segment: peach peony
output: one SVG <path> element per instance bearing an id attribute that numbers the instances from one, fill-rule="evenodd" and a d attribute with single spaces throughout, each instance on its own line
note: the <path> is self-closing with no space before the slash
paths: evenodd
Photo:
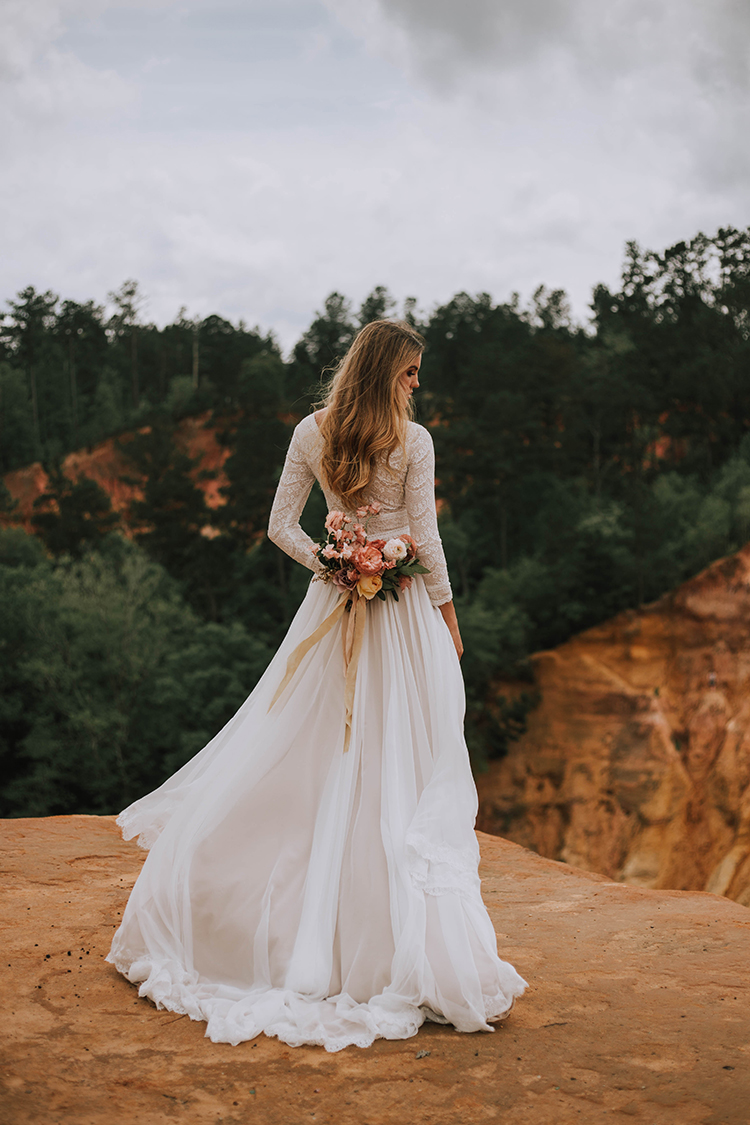
<path id="1" fill-rule="evenodd" d="M 370 576 L 383 574 L 384 566 L 384 561 L 381 551 L 370 543 L 360 548 L 357 552 L 354 560 L 359 570 L 363 575 Z"/>
<path id="2" fill-rule="evenodd" d="M 382 580 L 380 576 L 376 574 L 364 575 L 358 581 L 357 588 L 359 595 L 370 601 L 380 590 L 382 586 Z"/>

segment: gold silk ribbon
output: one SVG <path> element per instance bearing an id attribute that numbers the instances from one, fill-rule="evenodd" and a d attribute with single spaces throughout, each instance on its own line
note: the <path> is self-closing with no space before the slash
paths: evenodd
<path id="1" fill-rule="evenodd" d="M 342 629 L 343 658 L 345 682 L 345 725 L 344 752 L 348 751 L 351 738 L 352 721 L 357 669 L 363 643 L 365 624 L 367 600 L 359 595 L 357 589 L 344 593 L 332 612 L 309 637 L 302 641 L 289 656 L 285 675 L 269 706 L 269 712 L 279 699 L 290 682 L 306 654 L 327 635 L 344 615 L 347 605 L 351 601 L 349 616 Z"/>

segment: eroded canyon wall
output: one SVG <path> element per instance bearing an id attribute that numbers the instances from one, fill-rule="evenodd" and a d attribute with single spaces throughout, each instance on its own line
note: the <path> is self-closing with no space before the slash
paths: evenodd
<path id="1" fill-rule="evenodd" d="M 124 517 L 126 534 L 128 509 L 132 501 L 141 497 L 141 488 L 133 481 L 134 471 L 120 447 L 120 443 L 127 443 L 131 435 L 125 434 L 118 438 L 109 438 L 92 447 L 67 454 L 62 463 L 63 475 L 74 481 L 84 478 L 92 479 L 108 494 L 114 510 Z M 201 415 L 184 418 L 175 426 L 174 437 L 177 448 L 196 461 L 191 473 L 196 485 L 204 491 L 208 507 L 215 508 L 225 502 L 220 491 L 227 481 L 222 469 L 231 451 L 217 440 L 216 427 L 212 426 L 210 411 Z M 9 472 L 2 478 L 11 498 L 17 505 L 13 512 L 0 519 L 0 524 L 19 524 L 31 533 L 35 501 L 43 494 L 50 479 L 40 462 L 35 463 Z"/>
<path id="2" fill-rule="evenodd" d="M 527 733 L 510 747 L 509 755 L 478 777 L 481 830 L 503 835 L 544 855 L 644 887 L 713 891 L 750 906 L 750 544 L 735 555 L 719 561 L 652 605 L 626 612 L 533 659 L 541 703 L 529 716 Z"/>

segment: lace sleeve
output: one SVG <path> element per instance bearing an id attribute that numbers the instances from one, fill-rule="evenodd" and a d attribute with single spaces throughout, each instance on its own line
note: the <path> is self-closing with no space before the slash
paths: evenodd
<path id="1" fill-rule="evenodd" d="M 305 440 L 299 424 L 294 431 L 274 499 L 269 519 L 268 538 L 294 559 L 309 569 L 317 572 L 318 567 L 311 551 L 315 544 L 298 523 L 315 480 L 314 474 L 305 454 Z"/>
<path id="2" fill-rule="evenodd" d="M 431 436 L 427 430 L 418 425 L 408 452 L 408 465 L 405 483 L 405 500 L 410 532 L 419 547 L 419 558 L 431 572 L 423 577 L 433 605 L 438 606 L 451 600 L 452 594 L 445 558 L 438 529 L 435 499 L 435 470 L 434 449 Z"/>

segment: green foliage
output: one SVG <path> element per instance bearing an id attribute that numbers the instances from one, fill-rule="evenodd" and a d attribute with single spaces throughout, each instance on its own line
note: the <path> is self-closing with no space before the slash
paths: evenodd
<path id="1" fill-rule="evenodd" d="M 36 448 L 32 416 L 29 408 L 28 393 L 25 379 L 22 371 L 5 363 L 0 363 L 0 467 L 3 472 L 32 461 L 36 453 Z"/>
<path id="2" fill-rule="evenodd" d="M 309 574 L 269 544 L 263 532 L 293 425 L 320 396 L 321 375 L 339 362 L 358 327 L 396 310 L 392 296 L 378 285 L 355 311 L 341 293 L 331 293 L 286 362 L 272 336 L 214 315 L 190 320 L 183 311 L 163 329 L 142 321 L 139 286 L 127 281 L 111 298 L 115 314 L 26 288 L 10 303 L 0 331 L 0 460 L 4 472 L 38 459 L 57 465 L 66 451 L 127 431 L 124 447 L 144 494 L 130 512 L 138 547 L 126 549 L 110 531 L 115 519 L 94 485 L 69 483 L 56 471 L 34 518 L 49 555 L 9 531 L 0 536 L 0 557 L 7 607 L 0 724 L 14 785 L 8 808 L 53 811 L 115 807 L 158 780 L 210 736 L 281 638 L 307 587 Z M 631 606 L 655 599 L 750 536 L 750 230 L 725 229 L 654 253 L 629 244 L 619 288 L 596 287 L 586 328 L 572 322 L 564 293 L 539 287 L 526 308 L 517 296 L 497 305 L 487 294 L 461 294 L 419 319 L 411 297 L 403 313 L 427 338 L 417 409 L 435 438 L 442 533 L 464 638 L 468 737 L 475 765 L 502 753 L 521 730 L 535 698 L 528 656 Z M 174 440 L 176 419 L 203 413 L 228 450 L 222 508 L 208 509 L 195 465 Z M 93 790 L 76 790 L 74 767 L 56 765 L 55 751 L 77 741 L 92 748 Z M 161 654 L 148 679 L 139 679 L 136 643 L 120 625 L 126 601 L 140 624 L 132 635 Z M 306 531 L 319 536 L 325 513 L 324 497 L 315 487 L 301 519 Z M 137 779 L 121 798 L 103 796 L 108 768 Z M 101 657 L 107 597 L 111 597 L 112 634 L 123 653 Z M 148 764 L 131 733 L 131 711 L 139 718 Z M 153 604 L 139 601 L 132 576 L 138 568 Z M 0 496 L 3 521 L 15 518 L 7 493 Z M 35 695 L 44 668 L 50 691 Z"/>
<path id="3" fill-rule="evenodd" d="M 174 323 L 161 329 L 140 319 L 144 298 L 136 281 L 130 280 L 108 296 L 116 311 L 107 319 L 103 308 L 91 302 L 62 301 L 52 292 L 39 293 L 31 286 L 20 292 L 0 321 L 0 466 L 4 472 L 38 459 L 48 462 L 60 459 L 66 452 L 147 423 L 153 410 L 164 411 L 176 418 L 202 410 L 231 411 L 239 405 L 242 363 L 275 346 L 271 337 L 213 315 L 201 320 L 186 320 L 183 309 Z"/>
<path id="4" fill-rule="evenodd" d="M 323 311 L 318 314 L 293 350 L 289 373 L 289 397 L 296 409 L 304 414 L 319 395 L 322 375 L 332 371 L 346 352 L 354 337 L 356 329 L 352 320 L 350 303 L 340 294 L 334 291 L 325 301 Z"/>
<path id="5" fill-rule="evenodd" d="M 392 317 L 395 311 L 396 303 L 386 287 L 377 285 L 374 290 L 366 297 L 361 306 L 357 318 L 359 327 L 363 327 L 372 321 Z"/>
<path id="6" fill-rule="evenodd" d="M 152 423 L 119 445 L 133 469 L 131 481 L 142 488 L 142 498 L 131 503 L 129 516 L 135 539 L 155 561 L 166 568 L 179 584 L 188 602 L 205 617 L 215 621 L 219 616 L 217 597 L 217 578 L 221 574 L 227 545 L 212 535 L 213 515 L 195 478 L 198 466 L 175 442 L 172 424 L 165 415 L 153 417 Z"/>
<path id="7" fill-rule="evenodd" d="M 74 482 L 65 476 L 57 466 L 51 473 L 46 490 L 34 503 L 33 528 L 53 555 L 68 554 L 77 558 L 85 551 L 96 547 L 119 523 L 119 516 L 113 511 L 108 494 L 94 481 L 86 477 Z"/>
<path id="8" fill-rule="evenodd" d="M 227 626 L 201 622 L 180 597 L 174 582 L 140 550 L 119 539 L 110 540 L 105 550 L 76 561 L 49 562 L 32 546 L 22 546 L 19 531 L 0 533 L 0 757 L 4 782 L 0 799 L 0 815 L 47 815 L 74 810 L 98 814 L 116 811 L 157 784 L 187 760 L 230 718 L 264 669 L 269 653 L 264 643 L 237 623 Z"/>
<path id="9" fill-rule="evenodd" d="M 240 373 L 239 396 L 241 412 L 232 422 L 232 427 L 221 435 L 221 440 L 233 450 L 224 467 L 229 482 L 224 491 L 228 504 L 221 514 L 225 523 L 247 548 L 265 529 L 277 481 L 280 475 L 292 428 L 280 418 L 284 403 L 284 365 L 277 351 L 262 353 L 242 365 Z"/>

